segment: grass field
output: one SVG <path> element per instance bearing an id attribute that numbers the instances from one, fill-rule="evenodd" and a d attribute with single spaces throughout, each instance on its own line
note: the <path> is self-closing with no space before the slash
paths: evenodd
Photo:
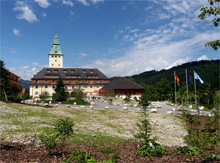
<path id="1" fill-rule="evenodd" d="M 32 106 L 21 104 L 0 102 L 0 139 L 3 140 L 19 142 L 30 143 L 37 141 L 37 136 L 43 132 L 50 132 L 54 121 L 62 118 L 63 119 L 69 117 L 75 124 L 74 129 L 75 133 L 74 137 L 70 138 L 70 142 L 84 142 L 92 144 L 123 142 L 124 141 L 136 141 L 132 135 L 137 132 L 137 124 L 143 117 L 142 112 L 128 111 L 124 111 L 114 110 L 77 108 L 77 107 L 72 108 L 68 107 L 48 107 Z M 155 114 L 150 114 L 149 117 L 154 127 L 153 132 L 153 136 L 158 138 L 161 144 L 170 146 L 173 145 L 183 145 L 183 136 L 187 134 L 183 120 L 177 116 L 167 114 L 157 113 Z"/>

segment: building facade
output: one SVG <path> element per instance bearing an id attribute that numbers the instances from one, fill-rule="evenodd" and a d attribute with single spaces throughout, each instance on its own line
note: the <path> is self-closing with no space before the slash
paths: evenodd
<path id="1" fill-rule="evenodd" d="M 30 96 L 32 96 L 32 98 L 39 98 L 40 95 L 45 94 L 52 96 L 54 92 L 55 93 L 54 89 L 56 86 L 58 78 L 61 77 L 65 85 L 65 89 L 70 93 L 75 90 L 81 90 L 88 95 L 98 95 L 98 92 L 101 88 L 109 83 L 109 80 L 102 72 L 95 68 L 64 68 L 63 65 L 63 55 L 61 51 L 59 42 L 57 34 L 56 33 L 54 39 L 53 43 L 52 48 L 49 54 L 49 67 L 44 68 L 35 75 L 34 75 L 29 84 L 30 86 Z"/>
<path id="2" fill-rule="evenodd" d="M 112 81 L 108 84 L 103 87 L 100 92 L 101 95 L 114 96 L 124 98 L 128 95 L 131 95 L 131 98 L 137 97 L 138 98 L 142 96 L 144 94 L 145 88 L 125 78 L 120 78 Z"/>

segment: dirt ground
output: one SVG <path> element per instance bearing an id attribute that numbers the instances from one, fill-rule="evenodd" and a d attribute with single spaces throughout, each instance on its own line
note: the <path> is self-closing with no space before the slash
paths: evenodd
<path id="1" fill-rule="evenodd" d="M 172 153 L 176 147 L 175 146 L 171 147 L 167 147 L 169 154 L 161 157 L 141 157 L 136 151 L 140 148 L 138 143 L 127 142 L 110 145 L 108 144 L 98 145 L 100 146 L 89 144 L 67 144 L 62 152 L 58 155 L 51 155 L 46 151 L 44 147 L 37 146 L 33 145 L 28 145 L 3 141 L 0 141 L 0 163 L 12 163 L 16 162 L 23 163 L 29 162 L 33 163 L 59 163 L 66 160 L 70 157 L 70 153 L 75 150 L 80 149 L 92 154 L 96 161 L 102 161 L 108 158 L 114 154 L 108 154 L 100 152 L 101 149 L 111 148 L 119 152 L 118 155 L 119 159 L 118 160 L 119 163 L 133 163 L 154 162 L 158 163 L 163 162 L 183 163 L 184 162 L 219 162 L 217 161 L 212 161 L 205 159 L 205 155 L 209 153 L 218 152 L 216 151 L 204 151 L 202 155 L 196 156 L 176 155 L 172 154 Z M 204 117 L 198 118 L 202 123 L 202 127 L 207 119 Z"/>

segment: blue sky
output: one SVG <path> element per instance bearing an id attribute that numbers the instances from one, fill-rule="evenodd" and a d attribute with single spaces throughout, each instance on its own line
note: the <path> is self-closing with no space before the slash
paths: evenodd
<path id="1" fill-rule="evenodd" d="M 55 32 L 57 32 L 62 51 L 64 55 L 64 67 L 91 67 L 100 69 L 105 74 L 109 77 L 116 76 L 123 76 L 136 74 L 153 69 L 158 70 L 169 68 L 186 62 L 198 60 L 219 59 L 219 51 L 214 51 L 212 48 L 204 46 L 205 42 L 213 40 L 219 39 L 219 28 L 215 28 L 212 22 L 212 16 L 203 21 L 198 18 L 201 7 L 208 6 L 208 1 L 204 0 L 144 0 L 140 1 L 122 0 L 120 1 L 114 0 L 28 0 L 22 1 L 10 0 L 0 0 L 1 4 L 1 58 L 8 69 L 22 78 L 30 80 L 36 73 L 44 67 L 48 67 L 49 62 L 48 55 L 51 49 Z"/>

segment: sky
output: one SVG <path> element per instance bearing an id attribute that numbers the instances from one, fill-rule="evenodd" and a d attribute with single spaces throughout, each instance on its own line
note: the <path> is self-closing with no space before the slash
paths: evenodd
<path id="1" fill-rule="evenodd" d="M 213 17 L 208 17 L 204 20 L 199 20 L 200 9 L 205 6 L 209 6 L 208 0 L 113 0 L 0 0 L 1 20 L 0 42 L 1 48 L 1 53 L 0 58 L 5 62 L 5 67 L 25 80 L 29 80 L 39 71 L 44 67 L 48 67 L 49 63 L 49 59 L 48 55 L 51 49 L 55 33 L 57 32 L 61 49 L 64 55 L 63 63 L 64 67 L 88 67 L 97 68 L 104 73 L 107 77 L 120 76 L 128 76 L 141 73 L 145 71 L 167 69 L 181 64 L 187 62 L 203 60 L 211 60 L 220 59 L 219 50 L 215 51 L 210 47 L 205 47 L 205 42 L 219 39 L 220 33 L 218 28 L 214 27 L 212 21 Z"/>

